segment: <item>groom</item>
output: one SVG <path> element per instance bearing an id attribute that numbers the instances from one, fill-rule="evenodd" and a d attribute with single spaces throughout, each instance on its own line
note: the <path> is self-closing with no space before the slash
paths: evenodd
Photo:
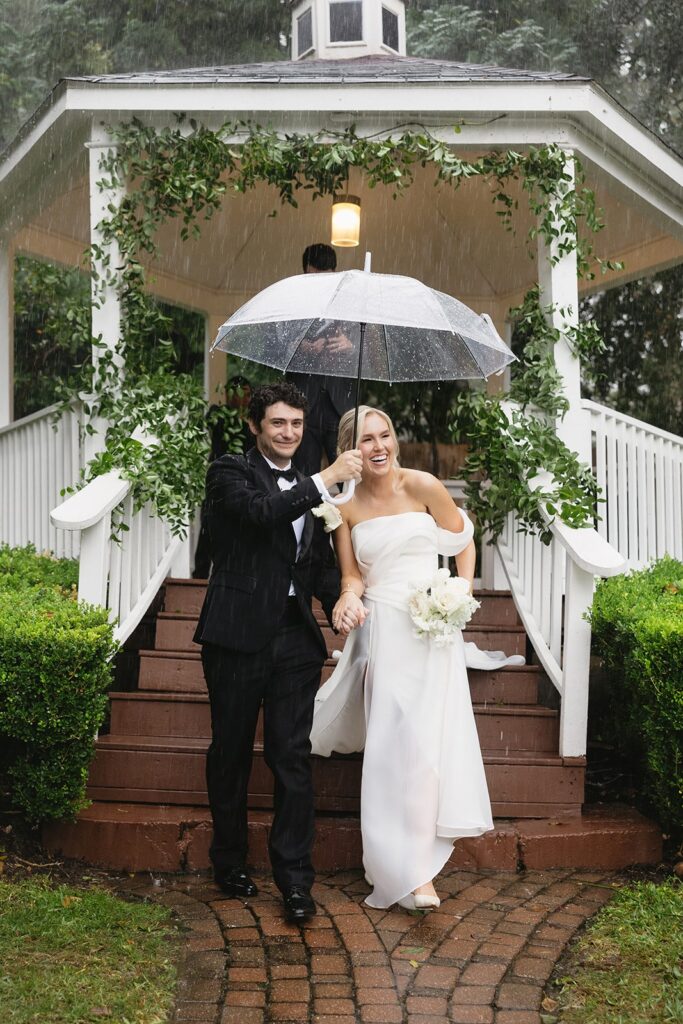
<path id="1" fill-rule="evenodd" d="M 283 895 L 286 918 L 296 922 L 316 914 L 310 891 L 314 876 L 310 857 L 315 826 L 309 740 L 314 701 L 327 648 L 310 606 L 313 594 L 320 599 L 328 618 L 339 594 L 340 578 L 322 521 L 309 511 L 321 503 L 323 490 L 339 482 L 360 478 L 361 458 L 359 451 L 346 452 L 321 473 L 305 478 L 290 465 L 303 434 L 307 400 L 293 384 L 284 382 L 263 386 L 252 393 L 247 418 L 257 446 L 245 455 L 225 455 L 210 466 L 207 478 L 206 513 L 213 569 L 194 640 L 202 645 L 202 661 L 211 705 L 212 740 L 207 757 L 207 785 L 214 830 L 210 853 L 216 882 L 229 897 L 252 897 L 258 892 L 245 867 L 247 851 L 247 790 L 258 714 L 263 706 L 264 758 L 274 777 L 274 816 L 269 838 L 269 852 L 275 881 Z"/>

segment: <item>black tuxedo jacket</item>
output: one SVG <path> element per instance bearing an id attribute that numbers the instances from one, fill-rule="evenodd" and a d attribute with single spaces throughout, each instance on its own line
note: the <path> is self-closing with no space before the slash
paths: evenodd
<path id="1" fill-rule="evenodd" d="M 294 383 L 305 396 L 309 407 L 309 415 L 314 411 L 320 399 L 323 390 L 326 391 L 336 412 L 340 417 L 347 411 L 354 406 L 355 398 L 356 380 L 351 378 L 331 376 L 322 376 L 292 372 L 285 375 L 286 379 Z"/>
<path id="2" fill-rule="evenodd" d="M 312 479 L 301 477 L 293 488 L 281 492 L 270 467 L 256 448 L 245 455 L 225 455 L 210 465 L 207 477 L 206 513 L 213 568 L 194 639 L 199 643 L 208 643 L 243 652 L 254 652 L 264 647 L 274 636 L 285 608 L 292 581 L 304 619 L 315 635 L 324 659 L 327 646 L 311 609 L 312 595 L 320 600 L 329 620 L 340 589 L 340 578 L 328 536 L 324 531 L 322 520 L 309 511 L 323 501 Z M 292 522 L 304 514 L 305 520 L 299 557 Z"/>

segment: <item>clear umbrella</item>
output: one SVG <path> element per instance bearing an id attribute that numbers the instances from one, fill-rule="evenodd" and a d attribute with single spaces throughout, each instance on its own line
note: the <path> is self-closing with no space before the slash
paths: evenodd
<path id="1" fill-rule="evenodd" d="M 370 254 L 366 255 L 366 270 L 299 275 L 276 282 L 249 300 L 220 327 L 213 347 L 286 372 L 357 378 L 356 412 L 361 378 L 392 382 L 485 378 L 504 369 L 515 358 L 487 315 L 479 315 L 458 300 L 409 277 L 369 273 Z"/>

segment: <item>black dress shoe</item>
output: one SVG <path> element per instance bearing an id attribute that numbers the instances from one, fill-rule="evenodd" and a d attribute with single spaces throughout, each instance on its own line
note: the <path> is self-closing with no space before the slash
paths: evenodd
<path id="1" fill-rule="evenodd" d="M 243 869 L 236 868 L 224 872 L 216 873 L 214 877 L 216 883 L 225 894 L 230 897 L 254 897 L 258 895 L 258 890 L 253 881 Z"/>
<path id="2" fill-rule="evenodd" d="M 300 923 L 315 915 L 317 911 L 316 906 L 308 890 L 302 887 L 297 886 L 293 886 L 283 892 L 283 899 L 286 919 L 292 923 Z"/>

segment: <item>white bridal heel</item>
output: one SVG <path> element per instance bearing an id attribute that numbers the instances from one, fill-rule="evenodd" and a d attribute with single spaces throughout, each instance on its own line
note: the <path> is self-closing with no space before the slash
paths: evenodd
<path id="1" fill-rule="evenodd" d="M 421 894 L 409 893 L 408 895 L 398 900 L 398 904 L 405 909 L 410 910 L 424 910 L 440 907 L 440 900 L 438 896 L 434 896 Z"/>

